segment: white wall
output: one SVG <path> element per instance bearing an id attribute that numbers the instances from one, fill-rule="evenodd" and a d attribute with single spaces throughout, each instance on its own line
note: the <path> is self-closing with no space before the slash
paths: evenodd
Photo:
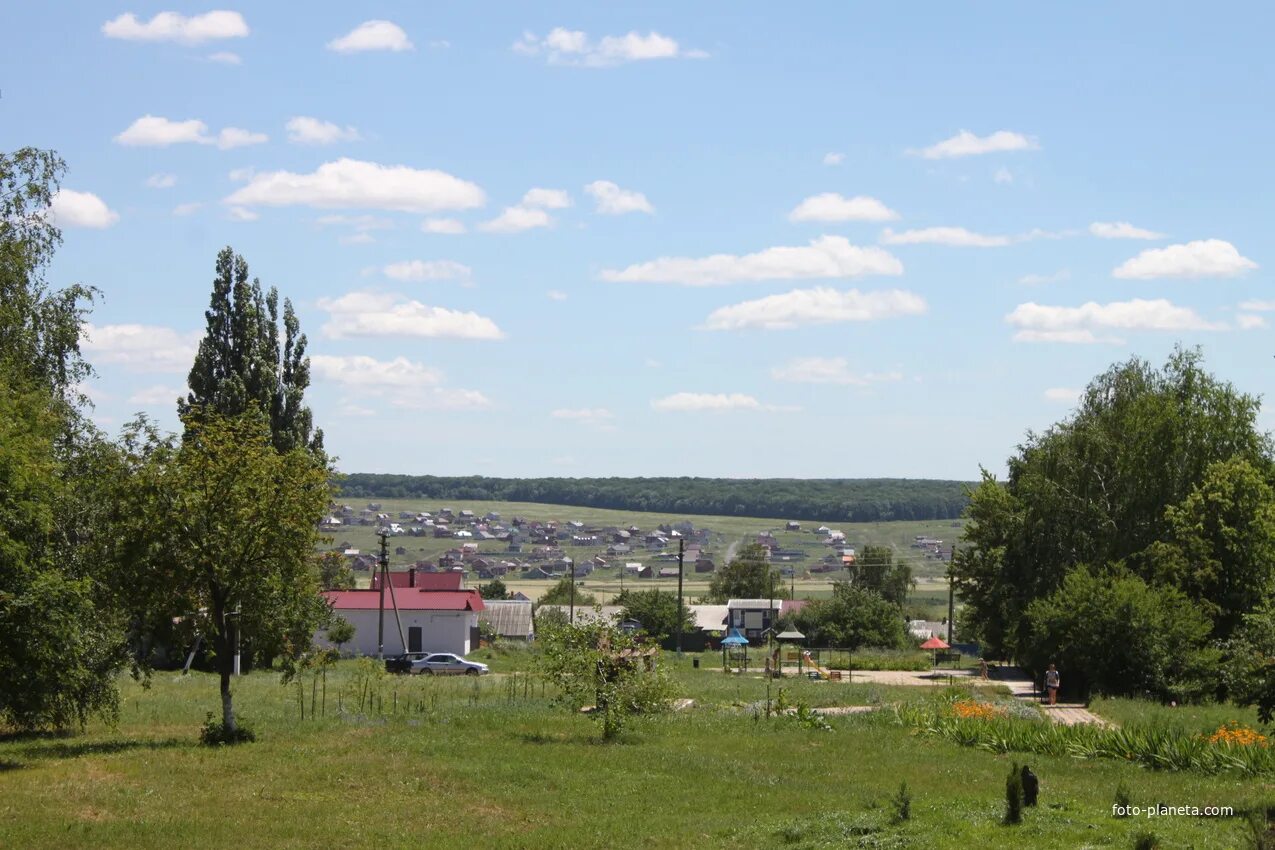
<path id="1" fill-rule="evenodd" d="M 399 611 L 405 640 L 409 634 L 409 628 L 416 626 L 422 628 L 422 650 L 426 652 L 449 652 L 464 656 L 470 652 L 470 629 L 477 626 L 477 613 L 465 611 Z M 374 609 L 339 610 L 335 612 L 355 627 L 355 635 L 352 641 L 343 647 L 344 652 L 376 657 L 377 651 L 378 612 Z M 406 648 L 400 640 L 393 609 L 387 606 L 384 618 L 384 651 L 386 656 L 395 655 L 405 652 Z M 316 633 L 315 643 L 320 646 L 331 646 L 324 631 Z"/>

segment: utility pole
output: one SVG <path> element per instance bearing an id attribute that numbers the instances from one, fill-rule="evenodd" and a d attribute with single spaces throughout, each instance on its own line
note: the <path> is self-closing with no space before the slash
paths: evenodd
<path id="1" fill-rule="evenodd" d="M 388 578 L 387 534 L 383 530 L 379 533 L 380 543 L 379 572 L 380 577 L 379 584 L 378 619 L 378 660 L 384 660 L 384 610 L 385 588 Z"/>
<path id="2" fill-rule="evenodd" d="M 952 553 L 948 568 L 949 592 L 948 619 L 948 632 L 947 641 L 950 647 L 953 641 L 954 629 L 954 593 L 953 570 L 957 552 L 957 547 L 954 541 L 952 549 Z"/>
<path id="3" fill-rule="evenodd" d="M 569 557 L 570 571 L 570 588 L 569 619 L 570 623 L 574 624 L 574 607 L 575 585 L 575 566 L 574 559 Z"/>
<path id="4" fill-rule="evenodd" d="M 684 553 L 684 538 L 679 536 L 678 565 L 679 563 L 678 580 L 677 621 L 677 637 L 676 648 L 679 659 L 682 655 L 683 628 L 684 624 L 682 618 L 683 596 L 683 575 Z"/>

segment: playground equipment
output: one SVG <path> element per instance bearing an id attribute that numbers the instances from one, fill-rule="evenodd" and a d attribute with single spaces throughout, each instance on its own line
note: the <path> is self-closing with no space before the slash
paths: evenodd
<path id="1" fill-rule="evenodd" d="M 813 658 L 808 650 L 803 650 L 802 655 L 806 668 L 807 666 L 814 676 L 826 680 L 840 680 L 842 677 L 842 672 L 828 669 L 818 664 Z"/>

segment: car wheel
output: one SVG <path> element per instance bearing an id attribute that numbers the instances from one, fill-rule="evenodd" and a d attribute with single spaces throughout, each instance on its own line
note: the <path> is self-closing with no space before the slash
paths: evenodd
<path id="1" fill-rule="evenodd" d="M 421 672 L 425 675 L 430 675 L 430 676 L 434 675 L 434 671 L 432 669 L 426 668 Z"/>
<path id="2" fill-rule="evenodd" d="M 466 675 L 475 676 L 479 675 L 479 670 L 475 668 L 470 668 L 466 670 Z"/>

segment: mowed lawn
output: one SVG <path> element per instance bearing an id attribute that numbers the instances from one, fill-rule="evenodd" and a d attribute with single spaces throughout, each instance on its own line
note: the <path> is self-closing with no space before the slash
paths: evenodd
<path id="1" fill-rule="evenodd" d="M 213 750 L 195 743 L 205 713 L 218 707 L 215 679 L 205 674 L 158 674 L 150 691 L 128 682 L 119 727 L 93 726 L 83 734 L 64 738 L 11 738 L 0 741 L 0 848 L 156 848 L 721 847 L 1131 847 L 1137 832 L 1155 831 L 1165 847 L 1246 847 L 1241 820 L 1182 817 L 1115 819 L 1110 811 L 1117 786 L 1126 782 L 1133 802 L 1246 808 L 1271 795 L 1270 782 L 1227 776 L 1151 772 L 1122 763 L 1027 757 L 1041 781 L 1041 805 L 1019 827 L 1000 824 L 1009 758 L 921 737 L 869 717 L 831 717 L 831 732 L 807 727 L 790 717 L 768 719 L 754 711 L 767 694 L 761 678 L 723 675 L 705 656 L 701 670 L 670 658 L 680 695 L 698 700 L 694 708 L 635 724 L 618 743 L 601 743 L 595 721 L 555 705 L 538 679 L 501 672 L 479 679 L 396 678 L 382 681 L 378 710 L 370 710 L 355 663 L 345 661 L 327 679 L 326 717 L 310 717 L 310 683 L 305 686 L 307 719 L 300 720 L 296 685 L 284 689 L 270 672 L 255 672 L 236 683 L 236 702 L 259 734 L 257 744 Z M 913 691 L 833 683 L 788 682 L 784 698 L 816 705 L 888 703 Z M 904 780 L 912 791 L 911 819 L 895 824 L 889 799 Z M 526 663 L 497 656 L 492 665 L 505 670 Z"/>

